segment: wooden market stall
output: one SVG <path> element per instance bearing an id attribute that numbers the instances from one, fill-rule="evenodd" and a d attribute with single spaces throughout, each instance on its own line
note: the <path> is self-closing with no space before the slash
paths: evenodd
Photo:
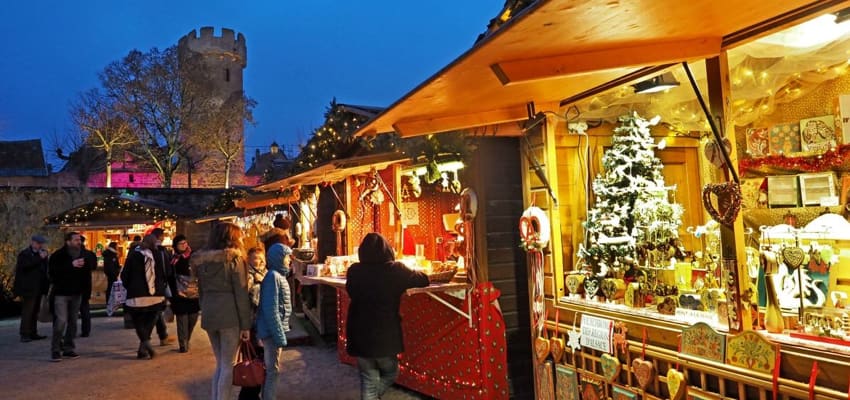
<path id="1" fill-rule="evenodd" d="M 397 258 L 415 268 L 423 268 L 435 281 L 425 289 L 411 289 L 403 299 L 401 311 L 406 351 L 400 357 L 399 384 L 436 398 L 503 398 L 507 396 L 505 353 L 504 321 L 495 303 L 498 292 L 489 287 L 474 289 L 470 282 L 471 269 L 453 270 L 459 254 L 465 256 L 469 266 L 476 262 L 460 249 L 452 253 L 451 245 L 460 246 L 461 232 L 471 228 L 471 216 L 463 223 L 456 209 L 461 201 L 460 191 L 466 174 L 461 160 L 442 162 L 435 166 L 444 178 L 431 184 L 418 183 L 424 166 L 410 165 L 409 158 L 393 153 L 336 160 L 283 180 L 260 186 L 257 190 L 282 191 L 299 185 L 303 189 L 315 184 L 317 188 L 315 230 L 317 241 L 314 259 L 294 271 L 302 293 L 312 287 L 315 298 L 304 297 L 304 313 L 323 333 L 336 333 L 340 361 L 353 364 L 354 360 L 346 353 L 345 324 L 349 300 L 345 288 L 345 273 L 348 266 L 357 260 L 357 246 L 365 233 L 378 232 L 385 236 L 397 251 Z"/>
<path id="2" fill-rule="evenodd" d="M 843 212 L 846 188 L 837 184 L 845 171 L 847 137 L 841 135 L 843 119 L 850 112 L 842 107 L 848 46 L 844 27 L 850 1 L 718 2 L 627 1 L 603 3 L 539 0 L 359 129 L 359 135 L 395 132 L 404 137 L 461 130 L 484 142 L 501 136 L 517 159 L 524 208 L 499 217 L 509 219 L 515 244 L 529 250 L 515 259 L 516 270 L 527 270 L 529 319 L 525 347 L 534 346 L 533 370 L 536 398 L 645 398 L 846 398 L 850 365 L 850 342 L 845 341 L 847 250 L 842 236 L 823 233 L 817 243 L 787 238 L 811 233 L 809 227 L 771 238 L 758 234 L 781 222 L 801 228 L 821 212 Z M 476 253 L 490 253 L 491 230 L 481 230 Z M 627 183 L 638 182 L 630 202 L 617 202 Z M 771 280 L 781 284 L 776 300 L 765 300 Z M 495 221 L 490 206 L 480 212 L 476 223 Z M 671 83 L 666 90 L 644 95 L 659 83 Z M 531 398 L 513 384 L 512 397 Z M 785 266 L 783 279 L 764 276 L 777 274 L 776 265 Z M 509 175 L 488 178 L 510 186 Z M 794 310 L 785 295 L 805 304 Z M 822 276 L 807 280 L 806 275 L 817 268 Z M 657 114 L 662 118 L 657 126 L 647 120 Z"/>
<path id="3" fill-rule="evenodd" d="M 180 209 L 158 201 L 136 197 L 108 195 L 104 197 L 46 217 L 45 222 L 46 227 L 56 227 L 64 232 L 77 231 L 86 237 L 86 247 L 98 256 L 98 271 L 92 274 L 92 303 L 105 303 L 106 278 L 102 271 L 103 265 L 101 252 L 112 242 L 117 242 L 119 261 L 122 265 L 134 236 L 143 236 L 156 228 L 164 228 L 167 238 L 173 237 L 177 227 L 178 215 L 184 215 Z"/>

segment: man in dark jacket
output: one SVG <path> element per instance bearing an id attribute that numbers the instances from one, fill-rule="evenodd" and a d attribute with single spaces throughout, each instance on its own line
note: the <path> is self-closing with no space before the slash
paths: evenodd
<path id="1" fill-rule="evenodd" d="M 397 355 L 404 351 L 401 319 L 399 311 L 402 294 L 409 288 L 429 286 L 429 279 L 424 273 L 411 270 L 399 262 L 395 262 L 394 252 L 385 238 L 376 233 L 370 233 L 365 236 L 358 249 L 359 262 L 354 264 L 348 269 L 346 287 L 350 300 L 347 321 L 347 350 L 350 355 L 356 357 L 360 373 L 361 391 L 361 399 L 378 399 L 396 379 L 399 369 Z"/>
<path id="2" fill-rule="evenodd" d="M 31 245 L 19 253 L 17 257 L 13 290 L 14 294 L 22 298 L 22 309 L 20 331 L 21 342 L 29 342 L 33 340 L 45 339 L 47 337 L 37 334 L 37 317 L 40 306 L 41 296 L 47 292 L 48 285 L 47 278 L 47 269 L 48 253 L 44 246 L 46 238 L 40 235 L 33 235 L 31 239 Z"/>
<path id="3" fill-rule="evenodd" d="M 53 310 L 54 314 L 51 353 L 51 361 L 58 362 L 64 357 L 73 359 L 80 357 L 75 351 L 75 339 L 77 327 L 77 319 L 80 309 L 81 296 L 85 287 L 85 280 L 91 276 L 87 271 L 79 232 L 68 232 L 65 236 L 65 245 L 53 253 L 49 258 L 48 275 L 53 288 Z"/>
<path id="4" fill-rule="evenodd" d="M 88 276 L 83 283 L 83 291 L 81 295 L 80 313 L 81 325 L 80 337 L 89 337 L 91 330 L 91 317 L 90 302 L 92 290 L 92 274 L 97 268 L 97 257 L 95 253 L 86 248 L 86 240 L 84 236 L 81 236 L 81 247 L 85 263 L 84 270 Z"/>
<path id="5" fill-rule="evenodd" d="M 174 276 L 173 266 L 170 263 L 172 256 L 168 249 L 164 247 L 162 243 L 164 239 L 164 230 L 161 228 L 154 228 L 151 233 L 156 239 L 156 246 L 152 251 L 156 267 L 165 277 L 166 281 L 171 281 Z M 160 345 L 163 346 L 175 343 L 177 339 L 170 337 L 167 331 L 167 326 L 163 317 L 162 310 L 158 314 L 156 322 L 156 331 L 160 341 Z M 169 288 L 165 295 L 169 301 L 172 295 Z"/>

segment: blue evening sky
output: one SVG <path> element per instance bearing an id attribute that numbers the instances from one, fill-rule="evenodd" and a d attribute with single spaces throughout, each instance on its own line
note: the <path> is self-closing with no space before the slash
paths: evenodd
<path id="1" fill-rule="evenodd" d="M 246 130 L 248 161 L 258 145 L 265 152 L 272 141 L 291 147 L 305 142 L 314 128 L 323 122 L 323 110 L 334 96 L 341 103 L 387 106 L 471 47 L 477 35 L 486 29 L 487 22 L 501 10 L 504 0 L 418 1 L 392 0 L 335 1 L 325 0 L 291 1 L 107 0 L 49 1 L 7 1 L 0 16 L 0 140 L 42 138 L 46 150 L 51 146 L 52 136 L 69 132 L 68 104 L 78 93 L 97 85 L 97 72 L 132 49 L 164 48 L 176 43 L 180 37 L 203 26 L 228 27 L 247 36 L 248 58 L 244 84 L 247 94 L 259 102 L 255 112 L 256 126 Z"/>

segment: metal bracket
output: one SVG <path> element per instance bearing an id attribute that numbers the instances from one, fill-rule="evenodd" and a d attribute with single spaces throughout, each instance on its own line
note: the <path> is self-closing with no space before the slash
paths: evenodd
<path id="1" fill-rule="evenodd" d="M 466 293 L 467 313 L 461 310 L 452 304 L 443 299 L 432 292 L 424 292 L 426 294 L 453 311 L 457 313 L 468 320 L 468 324 L 471 329 L 472 327 L 472 322 L 471 311 L 472 307 L 471 298 L 471 289 L 466 289 L 465 292 Z"/>

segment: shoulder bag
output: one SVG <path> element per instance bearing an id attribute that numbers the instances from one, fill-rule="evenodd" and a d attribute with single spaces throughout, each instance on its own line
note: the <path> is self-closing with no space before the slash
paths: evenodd
<path id="1" fill-rule="evenodd" d="M 250 340 L 242 340 L 240 344 L 239 352 L 237 362 L 233 367 L 233 385 L 244 387 L 254 387 L 263 385 L 265 378 L 265 367 L 263 359 L 258 357 Z"/>

